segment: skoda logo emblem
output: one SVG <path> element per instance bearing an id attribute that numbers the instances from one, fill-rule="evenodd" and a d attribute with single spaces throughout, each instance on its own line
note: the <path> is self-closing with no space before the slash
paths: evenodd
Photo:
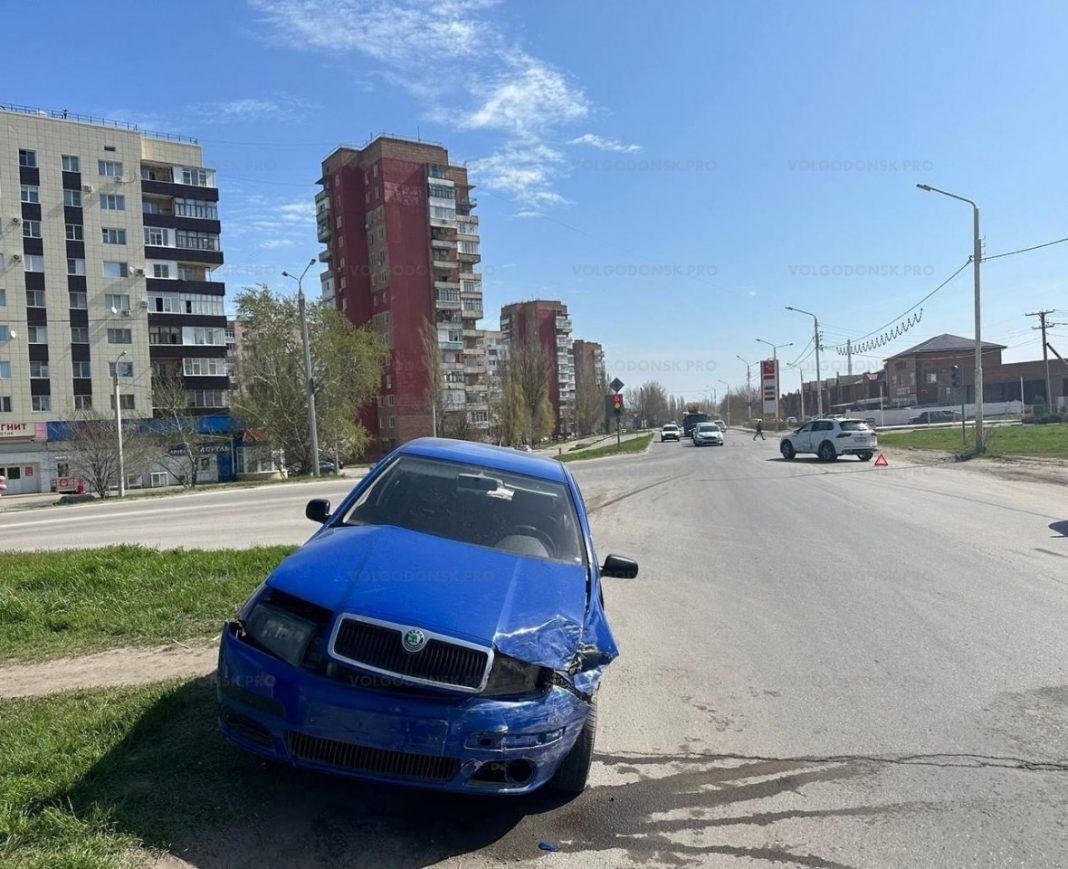
<path id="1" fill-rule="evenodd" d="M 409 652 L 417 652 L 423 649 L 426 644 L 427 638 L 423 631 L 415 628 L 410 628 L 403 635 L 402 641 L 404 649 Z"/>

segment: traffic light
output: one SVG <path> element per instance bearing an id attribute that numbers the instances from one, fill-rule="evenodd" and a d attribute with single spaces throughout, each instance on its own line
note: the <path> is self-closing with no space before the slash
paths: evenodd
<path id="1" fill-rule="evenodd" d="M 623 398 L 621 394 L 617 393 L 612 396 L 612 404 L 613 410 L 617 415 L 621 413 L 623 409 Z"/>
<path id="2" fill-rule="evenodd" d="M 958 388 L 962 386 L 962 372 L 960 366 L 953 366 L 951 370 L 951 387 Z"/>

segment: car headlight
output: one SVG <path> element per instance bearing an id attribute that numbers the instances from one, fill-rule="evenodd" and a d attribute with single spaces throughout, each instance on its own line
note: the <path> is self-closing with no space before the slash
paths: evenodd
<path id="1" fill-rule="evenodd" d="M 255 606 L 245 621 L 245 631 L 254 642 L 279 658 L 295 667 L 300 666 L 308 646 L 317 628 L 315 624 L 278 607 L 266 603 L 262 603 Z"/>
<path id="2" fill-rule="evenodd" d="M 494 659 L 490 675 L 483 696 L 501 696 L 520 695 L 537 693 L 544 685 L 544 668 L 523 662 L 507 656 L 498 654 Z"/>

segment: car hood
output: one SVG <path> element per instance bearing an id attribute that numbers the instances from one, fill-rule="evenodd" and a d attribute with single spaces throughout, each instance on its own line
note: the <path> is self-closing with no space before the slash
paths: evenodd
<path id="1" fill-rule="evenodd" d="M 272 573 L 266 585 L 339 613 L 350 613 L 422 628 L 482 644 L 490 644 L 507 656 L 554 669 L 567 669 L 592 640 L 609 661 L 617 654 L 610 635 L 596 629 L 583 641 L 586 612 L 586 566 L 529 558 L 388 526 L 328 527 L 286 560 Z"/>

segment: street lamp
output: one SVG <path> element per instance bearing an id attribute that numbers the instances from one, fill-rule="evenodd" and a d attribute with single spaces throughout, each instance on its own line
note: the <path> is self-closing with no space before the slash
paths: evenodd
<path id="1" fill-rule="evenodd" d="M 779 408 L 779 388 L 777 358 L 777 350 L 787 347 L 793 346 L 793 342 L 777 345 L 764 339 L 757 338 L 756 341 L 772 347 L 773 351 L 773 359 L 775 382 L 775 418 L 778 423 L 780 417 Z"/>
<path id="2" fill-rule="evenodd" d="M 975 202 L 964 197 L 924 184 L 916 184 L 917 188 L 929 192 L 935 192 L 968 204 L 973 208 L 973 252 L 972 256 L 974 289 L 975 351 L 975 402 L 976 406 L 974 423 L 975 435 L 975 453 L 982 453 L 985 448 L 983 433 L 983 386 L 980 291 L 980 266 L 982 258 L 980 232 L 979 208 Z"/>
<path id="3" fill-rule="evenodd" d="M 752 420 L 751 397 L 752 393 L 751 384 L 751 376 L 750 372 L 751 364 L 739 355 L 735 356 L 746 366 L 747 400 L 747 420 Z"/>
<path id="4" fill-rule="evenodd" d="M 298 290 L 298 305 L 302 336 L 304 366 L 305 370 L 305 387 L 308 415 L 308 422 L 312 448 L 312 472 L 313 476 L 319 476 L 319 447 L 316 416 L 314 389 L 314 378 L 312 372 L 305 299 L 302 289 L 302 280 L 316 260 L 312 259 L 298 278 L 283 270 L 282 275 L 297 282 Z"/>
<path id="5" fill-rule="evenodd" d="M 785 309 L 804 314 L 812 317 L 814 321 L 814 335 L 816 362 L 817 396 L 817 416 L 822 418 L 823 414 L 822 395 L 822 385 L 820 369 L 820 337 L 818 319 L 816 315 L 810 312 L 787 305 Z"/>
<path id="6" fill-rule="evenodd" d="M 729 428 L 730 424 L 730 384 L 721 379 L 717 382 L 724 384 L 726 387 L 726 423 Z"/>
<path id="7" fill-rule="evenodd" d="M 120 396 L 118 379 L 119 363 L 127 354 L 124 349 L 112 364 L 113 370 L 113 389 L 115 413 L 116 437 L 119 469 L 118 494 L 121 499 L 126 493 L 126 487 L 124 453 Z"/>

